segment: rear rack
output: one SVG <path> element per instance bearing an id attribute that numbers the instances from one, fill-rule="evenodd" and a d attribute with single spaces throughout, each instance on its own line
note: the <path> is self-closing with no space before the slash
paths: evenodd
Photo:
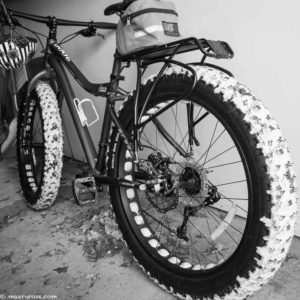
<path id="1" fill-rule="evenodd" d="M 140 129 L 143 127 L 149 122 L 154 121 L 158 116 L 181 100 L 187 98 L 193 91 L 197 83 L 197 74 L 193 66 L 181 62 L 173 59 L 178 54 L 184 53 L 192 51 L 200 50 L 203 55 L 201 62 L 197 64 L 203 65 L 206 58 L 208 57 L 220 59 L 231 59 L 234 55 L 233 51 L 227 42 L 220 41 L 214 41 L 192 37 L 180 40 L 160 46 L 152 46 L 123 56 L 118 53 L 116 53 L 120 60 L 127 62 L 133 61 L 137 63 L 137 78 L 136 91 L 134 99 L 134 136 L 136 141 L 139 141 Z M 171 65 L 175 65 L 184 69 L 191 74 L 191 86 L 187 91 L 183 91 L 182 95 L 173 100 L 154 114 L 146 115 L 146 109 L 151 97 L 164 73 Z M 139 107 L 138 102 L 140 92 L 142 83 L 142 77 L 147 67 L 161 62 L 163 64 L 153 81 L 151 87 L 142 107 Z M 187 155 L 177 143 L 174 143 L 176 149 L 182 156 L 186 157 Z M 130 139 L 126 136 L 125 131 L 121 129 L 122 135 L 127 141 L 128 145 L 130 145 Z M 136 154 L 136 149 L 141 146 L 137 143 L 134 143 L 132 152 Z M 145 114 L 147 118 L 142 118 Z"/>
<path id="2" fill-rule="evenodd" d="M 216 41 L 204 39 L 199 39 L 192 37 L 159 46 L 155 46 L 147 47 L 141 50 L 136 51 L 127 55 L 122 56 L 120 55 L 121 58 L 126 61 L 133 61 L 137 59 L 151 60 L 155 59 L 161 59 L 166 57 L 197 50 L 200 50 L 205 57 L 210 57 L 218 59 L 231 59 L 234 55 L 233 51 L 227 42 L 221 41 Z"/>

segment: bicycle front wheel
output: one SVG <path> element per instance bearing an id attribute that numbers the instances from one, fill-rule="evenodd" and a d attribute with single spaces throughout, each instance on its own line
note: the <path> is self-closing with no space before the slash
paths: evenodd
<path id="1" fill-rule="evenodd" d="M 57 102 L 56 97 L 50 85 L 45 82 L 38 82 L 34 89 L 28 98 L 21 99 L 18 121 L 17 142 L 17 152 L 20 181 L 27 204 L 32 208 L 36 210 L 41 210 L 50 207 L 56 199 L 60 184 L 63 160 L 63 139 L 61 119 Z"/>
<path id="2" fill-rule="evenodd" d="M 277 125 L 261 102 L 233 78 L 213 68 L 196 67 L 199 78 L 196 88 L 189 97 L 178 102 L 140 129 L 138 162 L 134 162 L 120 133 L 115 128 L 112 134 L 108 167 L 111 175 L 140 183 L 140 188 L 110 187 L 110 194 L 117 221 L 127 244 L 136 259 L 150 278 L 176 296 L 187 299 L 242 299 L 251 294 L 269 279 L 283 262 L 292 238 L 296 212 L 295 176 L 286 143 Z M 192 86 L 191 78 L 181 69 L 174 68 L 168 75 L 164 75 L 154 93 L 143 117 L 144 121 L 182 95 Z M 128 100 L 119 114 L 129 133 L 133 131 L 133 114 L 133 101 Z M 151 87 L 151 80 L 141 90 L 140 99 L 141 106 Z"/>

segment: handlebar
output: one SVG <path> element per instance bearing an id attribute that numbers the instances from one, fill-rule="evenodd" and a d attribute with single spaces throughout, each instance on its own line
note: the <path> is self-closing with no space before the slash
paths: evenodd
<path id="1" fill-rule="evenodd" d="M 91 21 L 91 22 L 76 21 L 61 19 L 56 19 L 55 17 L 49 16 L 47 17 L 30 14 L 7 9 L 7 11 L 11 18 L 16 17 L 17 17 L 41 23 L 48 25 L 51 23 L 56 22 L 54 23 L 58 26 L 70 26 L 87 27 L 91 25 L 98 29 L 105 29 L 116 30 L 118 24 L 106 22 L 95 22 Z"/>

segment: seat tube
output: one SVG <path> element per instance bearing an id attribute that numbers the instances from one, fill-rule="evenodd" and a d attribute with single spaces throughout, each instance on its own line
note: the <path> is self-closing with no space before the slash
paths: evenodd
<path id="1" fill-rule="evenodd" d="M 119 86 L 119 82 L 121 78 L 120 75 L 122 67 L 122 60 L 115 54 L 112 71 L 111 76 L 110 84 L 109 89 L 109 90 L 111 93 L 117 90 L 118 86 Z"/>
<path id="2" fill-rule="evenodd" d="M 112 121 L 109 112 L 109 106 L 115 107 L 115 104 L 110 101 L 109 95 L 114 93 L 118 89 L 122 64 L 122 60 L 115 55 L 113 65 L 111 76 L 105 108 L 102 130 L 100 138 L 99 145 L 98 157 L 95 169 L 100 172 L 101 176 L 105 173 L 106 169 L 106 163 L 105 159 L 108 148 L 109 147 L 108 142 Z"/>

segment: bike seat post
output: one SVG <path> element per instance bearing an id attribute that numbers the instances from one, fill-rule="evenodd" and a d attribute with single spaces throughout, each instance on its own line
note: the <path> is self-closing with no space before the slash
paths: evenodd
<path id="1" fill-rule="evenodd" d="M 119 82 L 121 78 L 120 76 L 122 68 L 122 60 L 115 55 L 114 58 L 113 66 L 111 75 L 110 79 L 111 78 L 109 87 L 109 91 L 110 93 L 114 93 L 118 89 L 119 85 Z"/>

